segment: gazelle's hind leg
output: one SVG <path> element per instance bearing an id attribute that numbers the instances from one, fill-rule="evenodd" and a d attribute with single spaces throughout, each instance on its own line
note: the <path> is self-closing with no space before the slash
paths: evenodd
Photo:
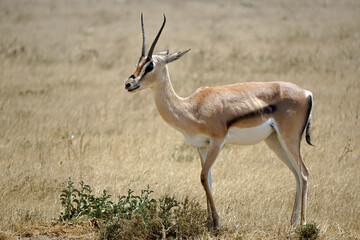
<path id="1" fill-rule="evenodd" d="M 296 181 L 296 192 L 295 201 L 292 213 L 291 220 L 291 224 L 295 227 L 298 223 L 299 216 L 301 208 L 301 220 L 300 224 L 306 224 L 306 201 L 307 191 L 308 171 L 303 162 L 301 158 L 300 151 L 300 143 L 296 144 L 296 143 L 291 144 L 291 143 L 284 141 L 277 131 L 274 131 L 265 141 L 269 148 L 274 151 L 279 158 L 288 166 L 293 173 L 295 177 Z"/>

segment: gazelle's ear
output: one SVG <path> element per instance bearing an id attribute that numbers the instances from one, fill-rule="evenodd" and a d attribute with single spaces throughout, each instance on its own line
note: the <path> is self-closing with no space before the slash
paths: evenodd
<path id="1" fill-rule="evenodd" d="M 165 51 L 158 52 L 154 55 L 168 55 L 169 54 L 169 50 L 165 50 Z"/>
<path id="2" fill-rule="evenodd" d="M 184 51 L 182 51 L 168 55 L 164 58 L 165 60 L 165 64 L 172 62 L 179 59 L 185 54 L 191 50 L 192 49 L 188 49 Z"/>

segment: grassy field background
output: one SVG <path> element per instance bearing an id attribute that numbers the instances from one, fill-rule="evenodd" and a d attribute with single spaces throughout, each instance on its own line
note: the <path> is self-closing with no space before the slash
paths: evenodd
<path id="1" fill-rule="evenodd" d="M 360 13 L 360 0 L 334 1 L 278 1 L 134 1 L 120 0 L 99 1 L 1 0 L 0 6 L 0 231 L 8 237 L 21 235 L 26 229 L 35 235 L 40 231 L 37 227 L 58 218 L 61 208 L 59 196 L 66 179 L 88 183 L 99 194 L 104 188 L 114 195 L 125 194 L 129 188 L 138 191 L 149 184 L 157 197 L 166 193 L 180 197 L 191 196 L 206 206 L 205 195 L 200 182 L 200 162 L 195 150 L 186 146 L 181 134 L 167 125 L 158 114 L 150 90 L 132 94 L 124 90 L 124 82 L 133 72 L 141 51 L 140 12 L 144 13 L 148 48 L 161 25 L 163 12 L 167 17 L 167 23 L 156 49 L 175 51 L 191 48 L 191 52 L 175 63 L 168 65 L 175 91 L 181 96 L 188 96 L 199 87 L 254 81 L 290 81 L 312 92 L 315 98 L 312 121 L 312 140 L 316 147 L 303 144 L 302 151 L 305 162 L 310 171 L 307 219 L 319 224 L 322 239 L 360 239 Z M 270 239 L 286 237 L 295 193 L 295 181 L 291 171 L 261 142 L 255 146 L 245 147 L 226 145 L 213 168 L 213 192 L 223 225 L 238 232 L 246 239 Z"/>

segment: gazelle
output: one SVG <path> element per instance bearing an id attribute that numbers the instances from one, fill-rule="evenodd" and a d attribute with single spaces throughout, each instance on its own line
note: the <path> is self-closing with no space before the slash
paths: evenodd
<path id="1" fill-rule="evenodd" d="M 248 145 L 255 144 L 263 140 L 292 171 L 296 180 L 296 196 L 291 218 L 291 225 L 297 226 L 300 213 L 300 224 L 306 224 L 306 210 L 307 188 L 309 173 L 301 157 L 300 146 L 302 136 L 306 131 L 306 141 L 311 145 L 309 132 L 311 111 L 313 103 L 312 93 L 288 82 L 261 82 L 241 83 L 223 86 L 200 88 L 190 96 L 185 98 L 180 97 L 175 93 L 170 80 L 167 64 L 180 58 L 191 49 L 170 54 L 166 51 L 152 54 L 166 22 L 165 16 L 161 27 L 146 56 L 145 51 L 145 38 L 143 18 L 141 13 L 141 23 L 143 40 L 141 56 L 136 66 L 136 70 L 128 79 L 125 84 L 125 89 L 132 93 L 147 88 L 152 89 L 156 106 L 160 114 L 165 121 L 183 134 L 187 143 L 192 146 L 196 147 L 201 159 L 201 182 L 206 193 L 207 202 L 209 213 L 213 220 L 214 227 L 219 227 L 220 223 L 219 215 L 216 209 L 211 189 L 211 168 L 225 143 Z"/>

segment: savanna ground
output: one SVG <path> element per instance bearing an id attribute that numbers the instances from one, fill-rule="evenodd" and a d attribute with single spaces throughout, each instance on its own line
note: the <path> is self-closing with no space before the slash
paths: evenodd
<path id="1" fill-rule="evenodd" d="M 0 231 L 2 238 L 50 238 L 57 235 L 61 238 L 93 238 L 97 235 L 89 229 L 73 226 L 59 228 L 54 222 L 61 210 L 59 195 L 69 177 L 76 182 L 82 180 L 99 193 L 105 188 L 114 195 L 124 194 L 130 188 L 138 192 L 149 184 L 156 196 L 171 194 L 180 197 L 191 196 L 206 206 L 204 192 L 200 183 L 200 163 L 195 150 L 187 147 L 181 135 L 163 122 L 155 107 L 149 90 L 131 94 L 124 90 L 124 82 L 133 71 L 141 52 L 140 12 L 144 13 L 148 47 L 161 25 L 163 12 L 167 15 L 168 21 L 156 49 L 174 51 L 192 49 L 184 58 L 168 66 L 174 87 L 180 97 L 189 95 L 200 86 L 211 86 L 250 81 L 290 81 L 312 92 L 315 98 L 312 121 L 312 140 L 316 147 L 311 147 L 303 142 L 302 151 L 305 162 L 310 171 L 307 218 L 320 226 L 322 239 L 360 239 L 360 132 L 359 128 L 360 94 L 360 2 L 356 0 L 340 1 L 140 1 L 79 1 L 1 0 L 0 5 Z M 271 239 L 288 237 L 288 230 L 295 191 L 295 181 L 291 171 L 261 142 L 255 146 L 242 147 L 226 145 L 213 168 L 213 193 L 224 226 L 246 239 Z M 230 234 L 221 236 L 228 239 L 234 236 Z"/>

